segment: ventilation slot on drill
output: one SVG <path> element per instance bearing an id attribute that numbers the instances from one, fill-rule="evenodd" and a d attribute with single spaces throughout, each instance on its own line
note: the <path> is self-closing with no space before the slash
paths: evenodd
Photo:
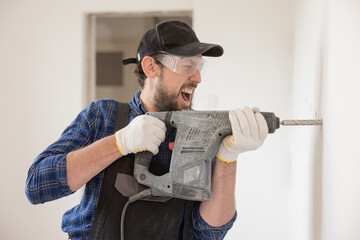
<path id="1" fill-rule="evenodd" d="M 204 137 L 207 133 L 207 131 L 202 130 L 195 128 L 191 128 L 188 133 L 186 137 L 186 141 L 195 141 L 203 139 Z"/>
<path id="2" fill-rule="evenodd" d="M 207 115 L 207 118 L 216 120 L 211 124 L 214 124 L 213 130 L 215 131 L 220 128 L 224 128 L 223 127 L 228 125 L 229 124 L 228 113 L 222 112 L 218 113 L 211 113 Z"/>
<path id="3" fill-rule="evenodd" d="M 228 113 L 219 112 L 215 112 L 213 113 L 209 113 L 207 116 L 207 118 L 214 119 L 222 121 L 228 117 Z"/>
<path id="4" fill-rule="evenodd" d="M 181 153 L 194 153 L 205 152 L 204 148 L 200 147 L 183 147 L 181 151 Z"/>

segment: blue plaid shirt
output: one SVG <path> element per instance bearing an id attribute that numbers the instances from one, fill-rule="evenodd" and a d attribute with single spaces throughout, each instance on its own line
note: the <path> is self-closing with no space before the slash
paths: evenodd
<path id="1" fill-rule="evenodd" d="M 66 128 L 59 139 L 40 154 L 29 169 L 25 192 L 27 197 L 32 204 L 37 204 L 51 201 L 72 194 L 72 192 L 67 184 L 66 161 L 66 155 L 70 152 L 88 145 L 102 138 L 114 134 L 115 117 L 118 104 L 116 100 L 105 99 L 93 102 L 79 114 L 75 120 Z M 67 233 L 73 239 L 87 239 L 92 224 L 104 171 L 96 176 L 87 183 L 80 204 L 69 210 L 63 215 L 62 230 Z M 232 227 L 236 217 L 236 214 L 230 222 L 220 227 L 212 227 L 205 222 L 200 215 L 199 210 L 199 204 L 193 209 L 192 220 L 193 226 L 192 231 L 192 239 L 223 239 L 228 230 Z M 171 153 L 166 146 L 169 141 L 173 141 L 175 136 L 175 129 L 168 128 L 165 141 L 159 148 L 159 153 L 151 161 L 164 164 L 170 164 Z M 129 103 L 130 107 L 129 122 L 137 116 L 147 113 L 139 98 L 140 92 L 136 92 Z"/>

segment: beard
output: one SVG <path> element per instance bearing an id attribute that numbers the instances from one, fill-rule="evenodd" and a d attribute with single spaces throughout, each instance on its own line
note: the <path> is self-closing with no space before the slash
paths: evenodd
<path id="1" fill-rule="evenodd" d="M 194 83 L 192 83 L 184 84 L 180 90 L 178 94 L 174 93 L 169 93 L 164 90 L 162 74 L 160 73 L 158 77 L 158 83 L 156 86 L 154 99 L 155 101 L 155 106 L 158 111 L 176 111 L 185 110 L 183 109 L 191 110 L 192 108 L 192 98 L 189 107 L 183 108 L 179 105 L 177 100 L 179 96 L 181 93 L 181 89 L 191 86 L 191 87 L 195 87 L 198 85 Z"/>

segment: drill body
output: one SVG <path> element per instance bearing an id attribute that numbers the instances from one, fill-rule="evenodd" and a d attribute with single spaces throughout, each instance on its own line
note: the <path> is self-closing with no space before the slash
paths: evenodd
<path id="1" fill-rule="evenodd" d="M 211 198 L 211 165 L 223 138 L 232 134 L 231 125 L 229 119 L 229 111 L 200 111 L 184 110 L 182 111 L 156 112 L 149 112 L 148 114 L 161 120 L 168 126 L 174 127 L 177 129 L 175 141 L 172 151 L 171 162 L 169 172 L 161 176 L 156 176 L 149 172 L 148 168 L 151 162 L 152 153 L 148 151 L 137 153 L 135 157 L 134 171 L 134 175 L 138 182 L 151 188 L 152 196 L 165 196 L 198 201 L 209 201 Z M 274 113 L 269 113 L 261 112 L 267 122 L 269 133 L 273 133 L 280 126 L 280 122 Z"/>

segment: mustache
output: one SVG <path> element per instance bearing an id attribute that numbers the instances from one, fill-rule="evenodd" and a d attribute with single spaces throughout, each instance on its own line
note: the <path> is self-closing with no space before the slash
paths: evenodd
<path id="1" fill-rule="evenodd" d="M 191 83 L 187 83 L 183 85 L 181 89 L 183 89 L 187 87 L 191 87 L 196 89 L 198 84 L 193 82 L 189 82 Z"/>

